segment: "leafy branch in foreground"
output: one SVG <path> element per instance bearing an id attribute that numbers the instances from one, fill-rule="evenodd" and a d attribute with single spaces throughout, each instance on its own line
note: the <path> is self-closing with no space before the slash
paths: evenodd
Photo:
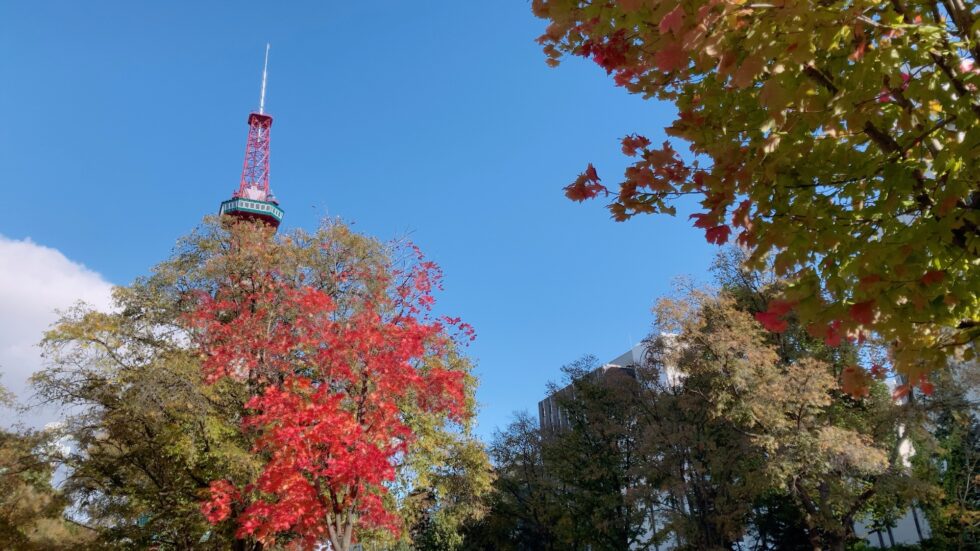
<path id="1" fill-rule="evenodd" d="M 616 221 L 647 213 L 674 213 L 678 196 L 699 195 L 703 211 L 690 216 L 713 244 L 734 240 L 752 250 L 748 265 L 758 270 L 770 263 L 792 282 L 759 320 L 776 332 L 792 310 L 811 334 L 832 344 L 876 333 L 891 345 L 894 368 L 927 391 L 927 374 L 954 359 L 971 360 L 980 331 L 980 88 L 977 4 L 969 0 L 785 0 L 755 3 L 732 0 L 619 0 L 615 1 L 533 0 L 534 13 L 550 22 L 540 41 L 551 66 L 567 55 L 591 58 L 629 92 L 674 103 L 679 113 L 665 133 L 688 144 L 691 155 L 682 156 L 668 140 L 659 145 L 637 133 L 622 138 L 622 151 L 633 159 L 617 189 L 606 188 L 591 164 L 565 192 L 573 200 L 613 195 L 609 208 Z"/>

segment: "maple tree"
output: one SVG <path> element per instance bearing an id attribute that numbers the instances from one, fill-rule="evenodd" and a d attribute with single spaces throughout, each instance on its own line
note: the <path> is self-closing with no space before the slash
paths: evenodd
<path id="1" fill-rule="evenodd" d="M 312 549 L 327 539 L 337 551 L 347 551 L 355 540 L 355 529 L 384 529 L 397 534 L 402 523 L 389 498 L 388 486 L 396 481 L 396 465 L 402 461 L 414 436 L 406 417 L 418 412 L 444 415 L 452 421 L 463 422 L 468 415 L 464 371 L 453 369 L 447 360 L 455 342 L 447 330 L 453 326 L 462 338 L 473 336 L 470 327 L 456 319 L 431 317 L 432 293 L 439 284 L 439 269 L 415 250 L 417 260 L 408 270 L 381 271 L 364 266 L 333 275 L 340 280 L 363 281 L 341 310 L 328 292 L 312 286 L 284 281 L 273 273 L 252 275 L 247 281 L 231 280 L 214 294 L 202 294 L 197 308 L 188 316 L 194 338 L 204 357 L 202 368 L 208 382 L 229 378 L 246 382 L 255 394 L 246 402 L 243 430 L 254 433 L 254 450 L 267 460 L 256 479 L 239 488 L 226 480 L 213 481 L 202 511 L 213 524 L 226 520 L 237 507 L 238 533 L 269 544 L 284 539 Z"/>
<path id="2" fill-rule="evenodd" d="M 352 317 L 366 301 L 386 288 L 397 289 L 397 272 L 412 282 L 411 267 L 421 268 L 412 249 L 398 243 L 383 243 L 356 233 L 339 221 L 327 220 L 314 232 L 299 230 L 273 235 L 269 228 L 253 224 L 226 224 L 213 217 L 179 241 L 173 255 L 128 286 L 114 288 L 114 309 L 103 313 L 81 304 L 66 311 L 41 342 L 47 364 L 32 380 L 39 401 L 60 406 L 68 412 L 62 434 L 72 444 L 48 458 L 64 469 L 63 494 L 96 537 L 98 549 L 132 546 L 166 549 L 269 549 L 236 525 L 246 503 L 232 499 L 263 473 L 271 454 L 255 451 L 261 427 L 242 430 L 242 420 L 257 411 L 245 406 L 267 386 L 257 376 L 249 380 L 227 375 L 207 383 L 201 373 L 217 374 L 191 339 L 193 315 L 204 303 L 268 304 L 267 314 L 296 312 L 300 305 L 283 302 L 303 290 L 319 300 L 330 298 L 334 320 Z M 447 404 L 427 404 L 425 409 L 407 399 L 399 402 L 400 421 L 409 426 L 413 436 L 394 467 L 396 478 L 383 505 L 406 527 L 422 514 L 429 514 L 450 531 L 480 512 L 479 496 L 489 482 L 486 453 L 472 435 L 468 420 L 475 406 L 471 364 L 448 335 L 452 325 L 443 322 L 447 335 L 432 336 L 416 366 L 420 374 L 439 369 L 463 375 L 443 376 L 462 383 L 462 415 L 451 415 Z M 224 490 L 228 500 L 214 500 L 217 514 L 225 504 L 230 509 L 228 521 L 213 525 L 202 514 L 201 501 L 210 494 L 213 480 L 216 493 Z M 359 541 L 391 545 L 409 541 L 412 535 L 405 530 L 397 537 L 382 529 L 357 533 Z M 420 294 L 415 288 L 401 303 L 418 305 Z M 280 294 L 271 302 L 258 300 L 274 289 Z M 424 503 L 412 497 L 424 492 L 435 497 Z M 439 284 L 429 265 L 430 285 Z M 231 311 L 221 314 L 223 321 L 232 321 Z"/>
<path id="3" fill-rule="evenodd" d="M 980 331 L 980 97 L 980 68 L 975 64 L 980 47 L 980 20 L 972 0 L 867 0 L 744 2 L 737 0 L 604 0 L 533 0 L 532 10 L 550 23 L 540 40 L 551 66 L 567 55 L 591 58 L 629 92 L 674 103 L 679 113 L 665 133 L 688 144 L 691 153 L 682 155 L 669 140 L 657 145 L 648 137 L 634 133 L 622 138 L 622 151 L 632 159 L 617 190 L 605 187 L 592 164 L 565 191 L 573 201 L 612 195 L 611 214 L 619 222 L 641 213 L 676 213 L 676 199 L 688 195 L 699 197 L 703 211 L 690 216 L 711 243 L 736 242 L 751 249 L 747 264 L 756 270 L 770 264 L 792 282 L 758 319 L 772 331 L 784 331 L 786 315 L 797 315 L 811 334 L 832 344 L 877 333 L 891 346 L 892 366 L 910 381 L 929 389 L 926 374 L 954 358 L 971 360 Z"/>

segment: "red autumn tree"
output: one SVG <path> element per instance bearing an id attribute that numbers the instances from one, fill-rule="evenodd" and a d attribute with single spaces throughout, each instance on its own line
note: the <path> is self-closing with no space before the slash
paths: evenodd
<path id="1" fill-rule="evenodd" d="M 407 418 L 416 413 L 440 413 L 458 421 L 467 415 L 463 373 L 449 368 L 438 360 L 449 352 L 458 336 L 473 337 L 471 328 L 455 319 L 431 317 L 432 291 L 439 281 L 439 268 L 419 257 L 413 268 L 400 272 L 341 273 L 339 279 L 359 282 L 341 304 L 319 288 L 295 284 L 272 273 L 257 280 L 230 282 L 212 295 L 203 296 L 189 320 L 195 340 L 204 355 L 203 372 L 210 383 L 228 377 L 246 381 L 253 394 L 247 402 L 242 427 L 253 439 L 255 451 L 265 462 L 257 478 L 239 488 L 227 480 L 213 481 L 202 510 L 212 524 L 230 519 L 238 525 L 238 538 L 250 537 L 267 544 L 287 541 L 300 548 L 312 548 L 328 539 L 336 551 L 349 550 L 359 529 L 386 529 L 396 534 L 401 527 L 387 490 L 414 437 Z"/>

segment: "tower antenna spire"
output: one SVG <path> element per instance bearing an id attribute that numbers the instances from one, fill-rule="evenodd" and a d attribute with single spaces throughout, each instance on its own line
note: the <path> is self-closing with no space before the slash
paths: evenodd
<path id="1" fill-rule="evenodd" d="M 241 178 L 238 189 L 233 193 L 232 198 L 221 203 L 219 213 L 246 220 L 258 220 L 277 228 L 284 213 L 271 191 L 269 184 L 270 162 L 270 136 L 273 117 L 264 113 L 264 106 L 267 78 L 268 58 L 270 46 L 267 42 L 266 48 L 259 107 L 258 112 L 251 112 L 248 117 L 249 130 Z"/>
<path id="2" fill-rule="evenodd" d="M 266 88 L 268 60 L 269 56 L 270 45 L 268 42 L 266 45 L 261 89 L 259 109 L 259 114 L 264 114 L 264 104 Z"/>

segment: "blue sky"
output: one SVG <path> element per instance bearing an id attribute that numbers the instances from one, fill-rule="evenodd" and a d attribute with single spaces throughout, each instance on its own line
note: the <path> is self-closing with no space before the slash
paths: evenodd
<path id="1" fill-rule="evenodd" d="M 479 434 L 488 435 L 520 408 L 534 411 L 548 381 L 559 377 L 559 367 L 589 352 L 606 361 L 618 355 L 650 330 L 652 303 L 681 274 L 703 279 L 715 250 L 685 218 L 693 209 L 681 209 L 677 217 L 647 217 L 624 224 L 612 223 L 601 203 L 573 204 L 560 191 L 591 161 L 608 184 L 615 183 L 626 163 L 617 139 L 635 130 L 662 141 L 662 128 L 673 119 L 674 108 L 628 95 L 592 63 L 575 60 L 550 70 L 534 40 L 546 25 L 532 16 L 528 2 L 168 2 L 12 2 L 0 5 L 0 142 L 4 214 L 0 219 L 0 235 L 48 246 L 117 284 L 126 284 L 168 255 L 175 242 L 238 186 L 249 112 L 257 107 L 264 43 L 272 42 L 266 110 L 273 116 L 271 185 L 286 211 L 284 226 L 313 228 L 324 215 L 343 217 L 362 232 L 383 239 L 409 235 L 446 273 L 440 308 L 475 325 L 479 338 L 469 349 L 481 376 Z"/>

